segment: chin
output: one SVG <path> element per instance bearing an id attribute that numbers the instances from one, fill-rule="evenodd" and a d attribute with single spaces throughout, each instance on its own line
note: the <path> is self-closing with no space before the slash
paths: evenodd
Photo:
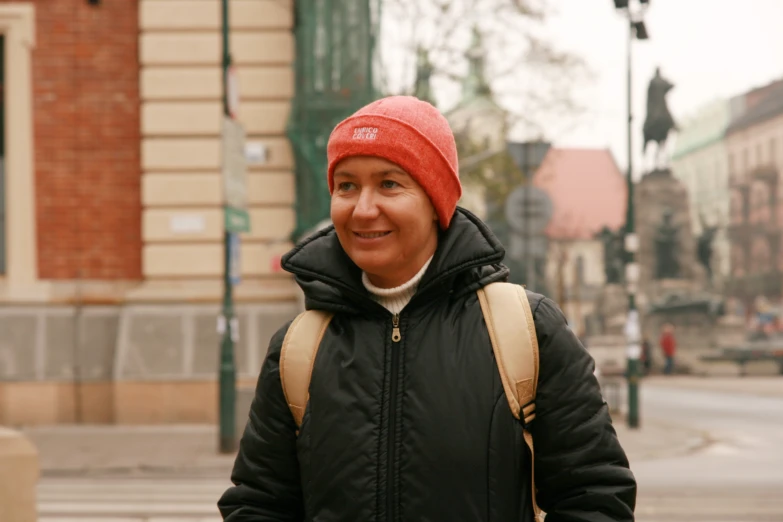
<path id="1" fill-rule="evenodd" d="M 384 272 L 383 268 L 389 265 L 388 256 L 378 252 L 368 252 L 356 249 L 348 253 L 353 262 L 361 269 L 365 272 L 373 274 L 383 273 Z"/>

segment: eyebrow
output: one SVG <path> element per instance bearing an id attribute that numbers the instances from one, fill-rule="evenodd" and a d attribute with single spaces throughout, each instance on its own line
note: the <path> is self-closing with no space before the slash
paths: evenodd
<path id="1" fill-rule="evenodd" d="M 391 169 L 386 169 L 373 173 L 372 176 L 377 177 L 393 174 L 408 175 L 407 173 L 400 169 L 396 168 L 389 168 Z M 357 178 L 354 174 L 350 172 L 341 170 L 334 173 L 334 177 L 338 177 Z"/>

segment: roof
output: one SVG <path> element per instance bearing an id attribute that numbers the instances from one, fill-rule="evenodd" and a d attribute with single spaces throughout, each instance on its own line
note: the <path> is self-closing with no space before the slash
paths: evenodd
<path id="1" fill-rule="evenodd" d="M 608 149 L 553 148 L 547 154 L 533 179 L 533 184 L 548 193 L 553 202 L 553 216 L 545 232 L 550 239 L 561 240 L 592 239 L 604 226 L 616 230 L 625 223 L 627 189 L 625 179 Z"/>
<path id="2" fill-rule="evenodd" d="M 731 122 L 726 131 L 727 134 L 740 131 L 766 121 L 783 114 L 783 80 L 779 80 L 766 87 L 753 90 L 745 95 L 747 106 L 746 110 L 739 115 Z"/>

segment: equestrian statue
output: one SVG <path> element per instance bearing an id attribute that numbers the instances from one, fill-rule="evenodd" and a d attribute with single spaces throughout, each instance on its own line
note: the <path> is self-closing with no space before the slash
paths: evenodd
<path id="1" fill-rule="evenodd" d="M 654 160 L 654 169 L 664 168 L 666 163 L 665 152 L 665 144 L 670 131 L 677 130 L 677 126 L 667 106 L 666 96 L 675 85 L 662 77 L 659 66 L 648 86 L 647 101 L 647 113 L 643 128 L 644 143 L 642 153 L 646 154 L 648 145 L 651 141 L 657 144 L 656 154 Z"/>

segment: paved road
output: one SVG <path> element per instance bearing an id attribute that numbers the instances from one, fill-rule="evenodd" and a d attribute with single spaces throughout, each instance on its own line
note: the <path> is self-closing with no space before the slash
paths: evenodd
<path id="1" fill-rule="evenodd" d="M 695 389 L 675 389 L 666 384 L 645 384 L 642 390 L 642 419 L 654 419 L 708 433 L 711 443 L 694 454 L 669 458 L 631 461 L 640 486 L 640 494 L 637 512 L 637 522 L 783 522 L 783 416 L 783 395 L 762 397 Z M 222 474 L 214 477 L 142 478 L 43 478 L 39 490 L 40 522 L 219 522 L 214 502 L 228 485 Z"/>
<path id="2" fill-rule="evenodd" d="M 143 478 L 96 477 L 82 478 L 42 478 L 38 490 L 39 522 L 217 522 L 221 521 L 215 502 L 229 484 L 225 478 L 152 478 L 148 476 Z"/>
<path id="3" fill-rule="evenodd" d="M 696 453 L 688 456 L 639 462 L 631 464 L 641 487 L 637 516 L 639 522 L 717 522 L 730 521 L 753 522 L 783 520 L 783 441 L 783 397 L 764 397 L 712 391 L 671 388 L 658 384 L 645 386 L 642 392 L 642 418 L 654 418 L 708 432 L 711 443 Z"/>

